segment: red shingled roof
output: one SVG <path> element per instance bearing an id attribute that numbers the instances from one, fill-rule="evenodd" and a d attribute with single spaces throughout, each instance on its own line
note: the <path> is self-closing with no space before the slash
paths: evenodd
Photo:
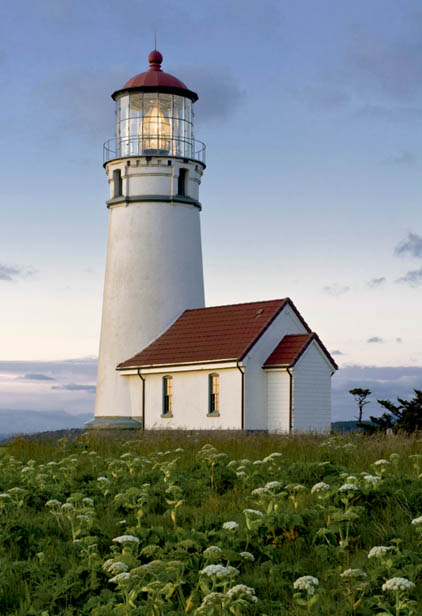
<path id="1" fill-rule="evenodd" d="M 265 362 L 263 367 L 280 366 L 293 366 L 298 360 L 313 340 L 316 340 L 319 345 L 326 356 L 335 369 L 338 369 L 337 365 L 323 344 L 315 333 L 309 333 L 303 334 L 286 335 L 273 351 Z"/>
<path id="2" fill-rule="evenodd" d="M 311 331 L 289 298 L 283 299 L 188 310 L 183 313 L 168 330 L 142 351 L 133 357 L 119 364 L 116 369 L 143 367 L 157 365 L 167 365 L 227 360 L 241 360 L 287 304 L 297 315 L 306 329 Z"/>

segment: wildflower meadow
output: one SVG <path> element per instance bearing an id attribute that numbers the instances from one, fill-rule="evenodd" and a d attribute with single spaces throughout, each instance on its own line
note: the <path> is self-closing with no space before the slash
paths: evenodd
<path id="1" fill-rule="evenodd" d="M 53 442 L 16 439 L 0 450 L 0 550 L 0 615 L 32 615 L 155 616 L 191 614 L 195 616 L 346 615 L 417 615 L 422 613 L 422 441 L 415 436 L 304 436 L 161 434 L 84 435 L 75 440 Z"/>

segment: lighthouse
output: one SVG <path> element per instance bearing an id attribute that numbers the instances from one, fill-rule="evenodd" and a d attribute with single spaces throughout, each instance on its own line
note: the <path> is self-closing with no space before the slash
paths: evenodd
<path id="1" fill-rule="evenodd" d="M 116 109 L 115 137 L 104 144 L 104 165 L 110 189 L 108 202 L 109 219 L 95 412 L 95 418 L 87 425 L 91 428 L 141 428 L 142 411 L 134 401 L 128 381 L 116 371 L 116 366 L 151 343 L 167 330 L 185 309 L 204 308 L 204 290 L 201 241 L 199 188 L 205 165 L 205 145 L 194 139 L 193 105 L 199 97 L 180 80 L 162 70 L 163 55 L 155 49 L 148 55 L 149 69 L 131 78 L 123 87 L 112 94 Z"/>

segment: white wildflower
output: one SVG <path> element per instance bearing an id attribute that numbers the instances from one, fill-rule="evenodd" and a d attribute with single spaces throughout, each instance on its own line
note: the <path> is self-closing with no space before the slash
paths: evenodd
<path id="1" fill-rule="evenodd" d="M 231 573 L 230 572 L 228 568 L 222 565 L 218 564 L 210 564 L 200 571 L 200 574 L 209 576 L 210 577 L 222 577 L 227 576 Z"/>
<path id="2" fill-rule="evenodd" d="M 68 511 L 75 509 L 72 503 L 65 502 L 61 507 L 63 510 Z"/>
<path id="3" fill-rule="evenodd" d="M 388 580 L 382 585 L 382 589 L 384 592 L 389 591 L 403 591 L 413 589 L 415 586 L 415 584 L 406 578 L 400 577 L 395 577 Z"/>
<path id="4" fill-rule="evenodd" d="M 417 526 L 422 524 L 422 516 L 419 516 L 411 521 L 411 524 Z"/>
<path id="5" fill-rule="evenodd" d="M 11 499 L 11 495 L 6 493 L 1 493 L 0 495 L 0 499 L 7 500 L 7 499 Z"/>
<path id="6" fill-rule="evenodd" d="M 242 459 L 241 462 L 241 464 L 249 464 L 252 462 L 248 459 Z"/>
<path id="7" fill-rule="evenodd" d="M 26 473 L 35 471 L 36 470 L 32 467 L 27 466 L 21 469 L 21 473 L 26 474 Z"/>
<path id="8" fill-rule="evenodd" d="M 329 490 L 330 488 L 329 484 L 328 484 L 324 482 L 318 482 L 320 483 L 316 483 L 311 489 L 311 492 L 312 494 Z"/>
<path id="9" fill-rule="evenodd" d="M 55 499 L 51 499 L 46 502 L 46 506 L 49 507 L 57 506 L 61 506 L 62 503 L 59 501 Z"/>
<path id="10" fill-rule="evenodd" d="M 363 477 L 363 480 L 373 484 L 375 484 L 382 480 L 381 479 L 380 477 L 369 474 L 365 474 Z"/>
<path id="11" fill-rule="evenodd" d="M 203 554 L 205 558 L 210 559 L 218 559 L 220 558 L 222 553 L 222 549 L 220 547 L 213 545 L 214 546 L 210 546 L 203 551 Z"/>
<path id="12" fill-rule="evenodd" d="M 123 572 L 118 574 L 109 580 L 110 583 L 117 583 L 122 581 L 126 581 L 131 577 L 130 573 L 126 572 Z"/>
<path id="13" fill-rule="evenodd" d="M 375 546 L 370 549 L 370 550 L 368 554 L 368 558 L 380 558 L 392 549 L 391 547 L 383 546 Z"/>
<path id="14" fill-rule="evenodd" d="M 103 569 L 113 574 L 117 574 L 128 570 L 128 566 L 127 564 L 120 561 L 116 561 L 112 559 L 108 559 L 103 565 Z"/>
<path id="15" fill-rule="evenodd" d="M 251 492 L 251 495 L 258 496 L 265 494 L 271 494 L 271 491 L 266 487 L 258 487 Z"/>
<path id="16" fill-rule="evenodd" d="M 338 490 L 339 492 L 348 491 L 358 490 L 357 486 L 353 484 L 349 483 L 346 483 L 341 486 L 340 486 Z"/>
<path id="17" fill-rule="evenodd" d="M 319 585 L 319 581 L 317 577 L 306 575 L 308 576 L 303 576 L 295 580 L 293 585 L 294 589 L 299 590 L 305 590 L 309 595 L 313 595 L 315 592 L 315 587 Z"/>
<path id="18" fill-rule="evenodd" d="M 82 500 L 82 502 L 90 506 L 94 506 L 94 500 L 92 498 L 88 497 L 84 497 Z"/>
<path id="19" fill-rule="evenodd" d="M 251 587 L 247 586 L 243 584 L 238 584 L 233 587 L 227 591 L 227 597 L 232 598 L 245 597 L 249 599 L 253 602 L 257 602 L 258 600 L 255 593 L 255 589 Z"/>
<path id="20" fill-rule="evenodd" d="M 278 489 L 282 487 L 282 485 L 280 482 L 276 481 L 270 481 L 272 482 L 268 482 L 265 486 L 265 488 L 270 489 L 268 490 Z"/>
<path id="21" fill-rule="evenodd" d="M 49 467 L 56 466 L 59 464 L 55 461 L 51 461 L 49 462 L 48 462 L 46 466 L 51 466 Z"/>
<path id="22" fill-rule="evenodd" d="M 19 487 L 13 487 L 8 490 L 9 493 L 16 494 L 25 492 L 25 490 L 23 488 Z"/>
<path id="23" fill-rule="evenodd" d="M 109 483 L 110 483 L 110 480 L 106 477 L 100 476 L 102 477 L 98 477 L 97 480 L 98 482 Z"/>
<path id="24" fill-rule="evenodd" d="M 256 460 L 252 463 L 255 465 L 260 465 L 264 463 L 262 460 Z"/>
<path id="25" fill-rule="evenodd" d="M 255 561 L 254 555 L 249 552 L 245 551 L 246 552 L 240 552 L 240 556 L 245 560 L 252 561 L 252 562 Z"/>
<path id="26" fill-rule="evenodd" d="M 363 577 L 367 577 L 367 574 L 360 569 L 356 568 L 355 570 L 351 568 L 344 571 L 340 574 L 340 577 L 347 578 Z"/>
<path id="27" fill-rule="evenodd" d="M 228 521 L 224 523 L 223 524 L 223 529 L 228 530 L 233 530 L 237 528 L 238 528 L 239 524 L 235 521 Z"/>
<path id="28" fill-rule="evenodd" d="M 89 515 L 85 514 L 80 514 L 76 516 L 77 518 L 83 521 L 88 521 L 92 518 Z"/>
<path id="29" fill-rule="evenodd" d="M 240 471 L 236 473 L 236 474 L 238 478 L 243 478 L 247 477 L 247 475 L 244 471 Z"/>
<path id="30" fill-rule="evenodd" d="M 135 536 L 131 535 L 124 535 L 117 537 L 113 538 L 112 542 L 122 543 L 120 544 L 129 543 L 139 543 L 139 538 Z"/>
<path id="31" fill-rule="evenodd" d="M 376 466 L 385 466 L 390 464 L 391 463 L 387 460 L 383 459 L 379 459 L 373 463 L 375 467 Z"/>
<path id="32" fill-rule="evenodd" d="M 275 458 L 283 456 L 282 455 L 282 454 L 278 452 L 275 452 L 267 456 L 263 459 L 263 462 L 266 463 L 273 461 Z"/>
<path id="33" fill-rule="evenodd" d="M 251 515 L 259 517 L 263 517 L 264 515 L 261 511 L 253 509 L 244 509 L 243 512 L 246 515 Z"/>

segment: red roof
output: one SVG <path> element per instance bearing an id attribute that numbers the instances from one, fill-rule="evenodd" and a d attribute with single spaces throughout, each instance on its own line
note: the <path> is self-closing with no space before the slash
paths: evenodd
<path id="1" fill-rule="evenodd" d="M 155 50 L 149 54 L 148 59 L 150 67 L 147 71 L 134 76 L 123 86 L 122 90 L 137 88 L 160 91 L 186 91 L 180 93 L 190 98 L 194 101 L 198 99 L 197 94 L 189 90 L 182 81 L 170 74 L 162 71 L 161 66 L 163 59 L 162 55 L 159 51 Z M 112 95 L 114 97 L 116 93 Z"/>
<path id="2" fill-rule="evenodd" d="M 263 367 L 278 366 L 293 366 L 298 360 L 313 340 L 316 340 L 329 361 L 335 369 L 338 369 L 337 365 L 323 344 L 315 333 L 309 333 L 307 334 L 302 334 L 286 335 L 273 351 L 265 362 Z"/>
<path id="3" fill-rule="evenodd" d="M 159 365 L 188 364 L 198 362 L 241 360 L 282 310 L 289 305 L 309 332 L 309 328 L 300 315 L 290 299 L 282 299 L 188 310 L 183 313 L 168 330 L 142 351 L 133 357 L 119 364 L 116 369 Z"/>

